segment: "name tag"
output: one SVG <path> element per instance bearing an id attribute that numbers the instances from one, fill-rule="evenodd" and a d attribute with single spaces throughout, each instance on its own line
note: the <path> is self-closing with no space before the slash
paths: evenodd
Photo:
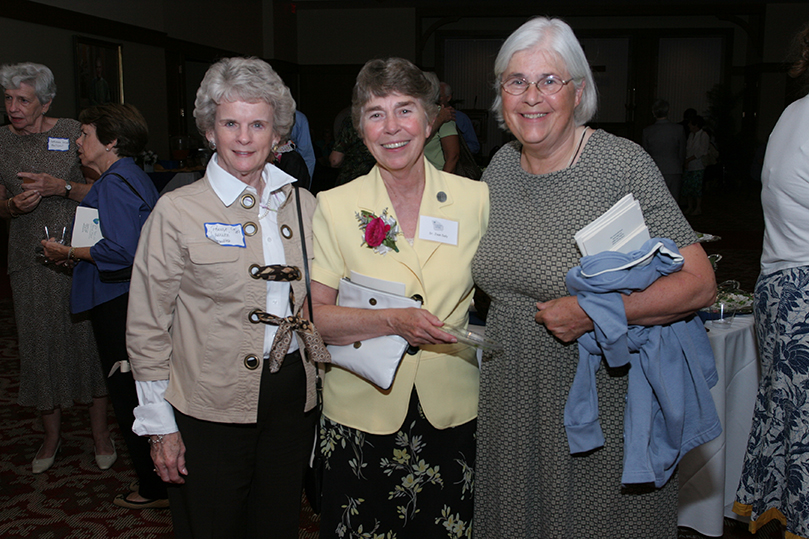
<path id="1" fill-rule="evenodd" d="M 64 138 L 48 137 L 48 151 L 69 151 L 69 138 Z"/>
<path id="2" fill-rule="evenodd" d="M 453 245 L 457 245 L 458 241 L 458 222 L 450 220 L 427 216 L 420 216 L 419 237 L 421 239 L 443 243 Z"/>
<path id="3" fill-rule="evenodd" d="M 234 246 L 246 248 L 244 232 L 242 226 L 238 224 L 204 223 L 205 233 L 207 238 L 223 246 Z"/>

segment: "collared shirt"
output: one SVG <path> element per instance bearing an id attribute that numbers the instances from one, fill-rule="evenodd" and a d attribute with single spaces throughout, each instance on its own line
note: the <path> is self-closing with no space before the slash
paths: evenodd
<path id="1" fill-rule="evenodd" d="M 285 256 L 277 222 L 277 210 L 285 202 L 286 197 L 281 190 L 283 186 L 296 181 L 294 177 L 290 176 L 273 165 L 267 164 L 264 168 L 261 179 L 264 185 L 259 206 L 259 220 L 265 264 L 285 264 Z M 139 435 L 152 435 L 172 433 L 178 430 L 171 405 L 164 398 L 168 384 L 168 380 L 135 381 L 140 405 L 134 409 L 135 420 L 133 424 L 133 432 Z M 257 195 L 257 191 L 221 168 L 218 163 L 218 155 L 214 154 L 206 169 L 206 175 L 214 192 L 224 205 L 228 207 L 235 203 L 243 192 L 247 191 Z M 284 317 L 292 315 L 289 297 L 290 283 L 267 281 L 266 311 L 277 316 Z M 264 358 L 269 356 L 278 326 L 265 324 Z M 298 349 L 297 339 L 292 339 L 288 353 Z"/>

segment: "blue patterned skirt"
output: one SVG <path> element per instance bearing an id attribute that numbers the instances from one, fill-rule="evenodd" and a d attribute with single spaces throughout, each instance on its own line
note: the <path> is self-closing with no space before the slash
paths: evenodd
<path id="1" fill-rule="evenodd" d="M 791 268 L 760 276 L 756 285 L 755 296 L 756 329 L 762 370 L 759 391 L 754 410 L 753 423 L 733 511 L 751 518 L 750 530 L 754 532 L 775 518 L 787 527 L 786 539 L 809 538 L 809 266 Z"/>
<path id="2" fill-rule="evenodd" d="M 320 532 L 321 539 L 371 537 L 404 539 L 409 538 L 472 537 L 472 528 L 476 419 L 457 427 L 440 430 L 433 427 L 425 417 L 414 388 L 405 422 L 397 433 L 388 435 L 373 435 L 337 423 L 325 417 L 320 418 L 319 448 L 325 461 Z"/>

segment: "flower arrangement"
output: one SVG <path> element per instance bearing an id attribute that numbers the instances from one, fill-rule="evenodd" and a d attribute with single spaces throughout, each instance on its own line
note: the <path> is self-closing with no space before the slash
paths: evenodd
<path id="1" fill-rule="evenodd" d="M 387 207 L 379 217 L 374 214 L 365 210 L 355 214 L 359 222 L 359 228 L 362 232 L 363 236 L 363 241 L 362 245 L 373 249 L 376 253 L 384 255 L 391 250 L 399 252 L 396 242 L 396 236 L 400 234 L 399 227 L 395 219 L 387 215 Z"/>

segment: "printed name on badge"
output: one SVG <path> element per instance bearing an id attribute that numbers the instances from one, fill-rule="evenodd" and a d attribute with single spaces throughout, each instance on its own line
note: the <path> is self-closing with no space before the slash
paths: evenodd
<path id="1" fill-rule="evenodd" d="M 69 138 L 48 137 L 48 151 L 69 151 Z"/>
<path id="2" fill-rule="evenodd" d="M 419 233 L 419 238 L 421 239 L 453 245 L 457 245 L 458 241 L 458 222 L 440 218 L 427 216 L 420 216 Z"/>
<path id="3" fill-rule="evenodd" d="M 246 248 L 244 232 L 242 226 L 239 224 L 205 223 L 205 234 L 207 238 L 223 246 L 234 246 Z"/>

